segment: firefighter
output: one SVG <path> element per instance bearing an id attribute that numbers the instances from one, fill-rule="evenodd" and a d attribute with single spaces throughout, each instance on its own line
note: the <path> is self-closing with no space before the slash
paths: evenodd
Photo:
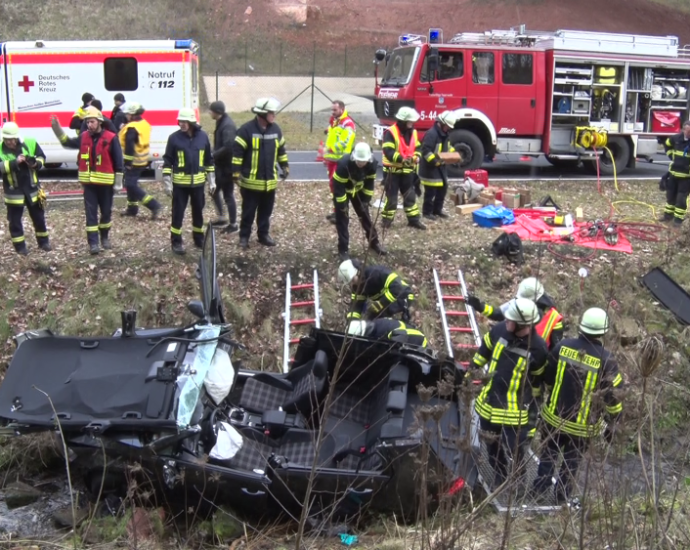
<path id="1" fill-rule="evenodd" d="M 448 219 L 448 215 L 443 212 L 443 207 L 448 185 L 447 169 L 444 162 L 438 155 L 442 152 L 455 152 L 449 141 L 449 132 L 454 126 L 456 122 L 456 117 L 451 111 L 444 111 L 438 117 L 433 127 L 426 132 L 422 141 L 421 158 L 418 169 L 418 173 L 421 183 L 424 188 L 424 195 L 422 212 L 424 217 L 433 221 L 438 217 Z"/>
<path id="2" fill-rule="evenodd" d="M 493 327 L 484 337 L 481 345 L 471 362 L 474 368 L 482 369 L 488 364 L 489 379 L 485 384 L 475 402 L 475 410 L 479 416 L 481 429 L 493 437 L 487 444 L 489 462 L 495 474 L 494 489 L 504 481 L 508 474 L 508 455 L 512 456 L 514 464 L 519 467 L 523 455 L 522 450 L 533 428 L 538 410 L 536 400 L 540 397 L 541 381 L 547 362 L 547 350 L 545 342 L 536 332 L 535 326 L 539 319 L 539 310 L 534 302 L 523 297 L 511 300 L 505 312 L 505 320 Z"/>
<path id="3" fill-rule="evenodd" d="M 410 107 L 401 107 L 396 114 L 397 122 L 384 131 L 382 148 L 383 152 L 383 165 L 386 199 L 381 215 L 383 228 L 387 228 L 392 225 L 397 209 L 398 193 L 402 193 L 404 209 L 409 225 L 418 229 L 426 229 L 420 218 L 419 208 L 416 203 L 415 182 L 415 169 L 420 157 L 420 144 L 414 124 L 420 117 L 416 110 Z"/>
<path id="4" fill-rule="evenodd" d="M 140 204 L 151 211 L 152 219 L 157 219 L 161 209 L 161 205 L 154 197 L 143 190 L 139 183 L 143 170 L 149 165 L 151 129 L 150 123 L 141 117 L 146 110 L 139 103 L 129 102 L 122 107 L 128 123 L 119 131 L 119 139 L 122 148 L 125 168 L 124 179 L 124 185 L 127 195 L 127 208 L 121 215 L 126 216 L 137 216 Z"/>
<path id="5" fill-rule="evenodd" d="M 564 454 L 556 488 L 557 502 L 565 502 L 571 498 L 580 458 L 590 442 L 602 432 L 603 420 L 608 422 L 603 436 L 610 441 L 614 427 L 622 411 L 622 404 L 613 392 L 622 386 L 622 378 L 613 355 L 603 347 L 601 339 L 609 330 L 609 317 L 603 309 L 594 307 L 585 311 L 579 324 L 579 336 L 562 340 L 550 354 L 543 381 L 550 393 L 541 409 L 543 447 L 534 486 L 537 493 L 541 496 L 552 489 L 552 478 L 559 453 Z M 597 405 L 595 394 L 600 395 L 602 405 Z"/>
<path id="6" fill-rule="evenodd" d="M 344 102 L 340 100 L 335 100 L 332 105 L 332 112 L 326 133 L 327 135 L 323 157 L 327 170 L 329 180 L 331 196 L 333 197 L 334 189 L 333 176 L 335 172 L 339 161 L 345 154 L 349 154 L 353 150 L 356 134 L 355 122 L 348 115 Z M 335 210 L 326 218 L 333 223 L 336 223 L 336 214 Z"/>
<path id="7" fill-rule="evenodd" d="M 44 209 L 45 205 L 45 195 L 39 184 L 37 173 L 45 164 L 45 156 L 39 144 L 32 138 L 27 137 L 20 139 L 18 125 L 13 122 L 6 122 L 0 131 L 2 140 L 0 147 L 0 172 L 2 176 L 4 200 L 7 208 L 7 216 L 11 240 L 16 252 L 22 255 L 27 255 L 28 251 L 25 240 L 22 219 L 25 206 L 31 218 L 39 248 L 45 251 L 50 251 L 49 235 L 46 225 Z"/>
<path id="8" fill-rule="evenodd" d="M 360 320 L 351 320 L 348 329 L 348 334 L 377 340 L 382 339 L 409 344 L 415 346 L 426 348 L 428 344 L 427 339 L 423 333 L 417 329 L 409 327 L 403 322 L 399 320 L 390 318 L 379 318 L 372 321 Z"/>
<path id="9" fill-rule="evenodd" d="M 348 284 L 352 292 L 352 299 L 351 310 L 347 315 L 348 320 L 361 319 L 364 314 L 370 320 L 383 317 L 392 317 L 400 313 L 403 321 L 408 324 L 411 319 L 409 308 L 416 299 L 409 285 L 396 273 L 384 266 L 376 265 L 364 267 L 358 260 L 346 260 L 340 264 L 338 271 L 338 280 L 343 284 Z"/>
<path id="10" fill-rule="evenodd" d="M 225 225 L 228 221 L 223 215 L 223 202 L 225 202 L 228 211 L 229 223 L 222 233 L 232 233 L 238 231 L 236 211 L 236 204 L 234 194 L 234 186 L 232 178 L 232 152 L 237 131 L 236 125 L 230 116 L 226 113 L 225 104 L 221 101 L 214 101 L 209 107 L 211 116 L 216 122 L 214 134 L 214 146 L 213 153 L 215 165 L 217 189 L 212 198 L 218 215 L 217 219 L 212 222 L 213 225 Z"/>
<path id="11" fill-rule="evenodd" d="M 118 132 L 117 128 L 110 119 L 109 119 L 104 115 L 102 110 L 103 106 L 101 101 L 97 99 L 93 99 L 89 105 L 93 107 L 100 111 L 103 117 L 102 125 L 104 129 L 117 134 Z M 82 120 L 80 128 L 77 134 L 88 131 L 87 130 L 86 120 Z"/>
<path id="12" fill-rule="evenodd" d="M 388 253 L 380 244 L 377 232 L 372 222 L 369 211 L 368 206 L 372 198 L 378 163 L 373 157 L 371 149 L 367 143 L 360 142 L 355 147 L 352 153 L 347 153 L 340 158 L 331 180 L 331 188 L 334 194 L 334 201 L 336 217 L 336 226 L 338 238 L 338 250 L 341 261 L 349 259 L 349 204 L 351 203 L 366 235 L 371 249 L 380 256 Z"/>
<path id="13" fill-rule="evenodd" d="M 276 162 L 282 168 L 281 180 L 286 180 L 289 174 L 288 156 L 285 149 L 285 141 L 281 129 L 275 121 L 276 113 L 280 104 L 275 98 L 259 98 L 252 110 L 256 117 L 241 126 L 238 131 L 233 148 L 233 181 L 239 185 L 242 199 L 242 208 L 239 237 L 240 246 L 244 249 L 249 248 L 249 240 L 255 218 L 257 223 L 258 242 L 266 246 L 276 246 L 270 235 L 270 218 L 273 212 L 278 176 Z"/>
<path id="14" fill-rule="evenodd" d="M 666 204 L 662 221 L 668 222 L 672 221 L 679 228 L 686 216 L 688 199 L 690 192 L 690 119 L 683 124 L 681 133 L 667 138 L 664 144 L 665 151 L 671 160 L 669 171 L 670 175 L 667 179 L 665 187 L 666 193 Z"/>
<path id="15" fill-rule="evenodd" d="M 209 137 L 198 123 L 194 109 L 189 108 L 181 108 L 177 118 L 180 129 L 169 136 L 163 158 L 163 181 L 166 193 L 172 200 L 171 247 L 174 254 L 185 255 L 182 236 L 182 226 L 187 205 L 191 201 L 192 219 L 192 231 L 194 246 L 202 249 L 204 236 L 203 210 L 205 205 L 204 184 L 208 186 L 209 193 L 213 194 L 216 188 L 214 162 Z"/>
<path id="16" fill-rule="evenodd" d="M 558 312 L 552 299 L 545 291 L 541 282 L 533 276 L 520 281 L 516 297 L 530 299 L 536 303 L 542 318 L 536 327 L 537 332 L 546 342 L 548 349 L 552 349 L 563 337 L 564 329 L 563 316 Z M 469 295 L 466 303 L 477 312 L 493 321 L 504 321 L 504 315 L 503 311 L 508 305 L 497 308 L 485 303 L 476 296 Z"/>
<path id="17" fill-rule="evenodd" d="M 82 185 L 86 216 L 86 232 L 91 255 L 100 254 L 99 237 L 101 247 L 106 250 L 112 248 L 109 238 L 109 232 L 112 226 L 112 212 L 114 192 L 118 192 L 122 189 L 123 177 L 123 159 L 121 146 L 116 134 L 102 128 L 103 116 L 95 107 L 88 106 L 83 117 L 87 122 L 87 131 L 74 138 L 68 138 L 60 126 L 56 116 L 51 116 L 51 124 L 53 131 L 63 147 L 79 150 L 78 165 L 78 179 Z"/>
<path id="18" fill-rule="evenodd" d="M 125 96 L 121 93 L 117 93 L 114 97 L 114 106 L 112 110 L 110 118 L 118 132 L 127 122 L 126 116 L 122 110 L 122 106 L 125 102 Z"/>
<path id="19" fill-rule="evenodd" d="M 90 93 L 87 92 L 82 95 L 82 106 L 77 109 L 73 115 L 68 128 L 75 130 L 78 135 L 82 129 L 82 124 L 86 110 L 91 104 L 95 97 Z"/>

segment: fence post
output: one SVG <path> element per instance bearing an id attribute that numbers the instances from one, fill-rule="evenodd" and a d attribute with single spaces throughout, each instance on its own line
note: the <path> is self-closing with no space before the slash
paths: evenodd
<path id="1" fill-rule="evenodd" d="M 347 56 L 348 52 L 347 45 L 345 45 L 344 58 L 344 76 L 347 76 L 347 61 L 348 57 Z"/>
<path id="2" fill-rule="evenodd" d="M 282 75 L 282 68 L 283 48 L 283 43 L 281 39 L 279 49 L 279 75 Z"/>
<path id="3" fill-rule="evenodd" d="M 310 120 L 310 133 L 313 133 L 314 104 L 315 86 L 315 73 L 316 51 L 316 41 L 313 44 L 313 56 L 312 69 L 311 92 L 311 97 Z"/>
<path id="4" fill-rule="evenodd" d="M 219 89 L 219 74 L 218 70 L 216 70 L 215 75 L 215 100 L 218 101 Z"/>
<path id="5" fill-rule="evenodd" d="M 244 48 L 245 68 L 245 75 L 248 74 L 248 40 L 245 39 Z"/>

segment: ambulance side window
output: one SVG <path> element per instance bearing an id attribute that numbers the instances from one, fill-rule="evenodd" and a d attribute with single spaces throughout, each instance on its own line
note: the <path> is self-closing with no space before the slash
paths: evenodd
<path id="1" fill-rule="evenodd" d="M 104 81 L 106 90 L 115 92 L 134 91 L 138 89 L 138 64 L 136 58 L 132 57 L 111 57 L 104 60 Z"/>

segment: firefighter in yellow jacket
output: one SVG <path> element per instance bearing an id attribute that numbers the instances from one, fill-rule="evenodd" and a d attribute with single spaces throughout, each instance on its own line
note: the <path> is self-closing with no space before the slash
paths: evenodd
<path id="1" fill-rule="evenodd" d="M 397 122 L 384 131 L 382 148 L 383 154 L 383 166 L 386 200 L 381 215 L 383 228 L 391 227 L 397 210 L 398 194 L 402 194 L 404 210 L 408 221 L 409 226 L 423 230 L 427 227 L 421 222 L 419 209 L 416 203 L 415 183 L 416 175 L 416 166 L 419 162 L 421 144 L 413 124 L 420 118 L 416 110 L 410 107 L 401 107 L 396 114 Z"/>
<path id="2" fill-rule="evenodd" d="M 356 133 L 355 123 L 346 110 L 344 102 L 339 100 L 335 100 L 332 105 L 332 114 L 328 129 L 326 130 L 327 136 L 324 155 L 323 155 L 328 174 L 331 197 L 333 197 L 334 190 L 333 181 L 333 176 L 335 172 L 339 161 L 344 155 L 352 152 L 354 145 Z M 336 222 L 335 208 L 332 213 L 326 217 L 332 223 Z"/>
<path id="3" fill-rule="evenodd" d="M 122 148 L 125 168 L 124 177 L 124 185 L 127 195 L 127 208 L 121 215 L 135 217 L 138 213 L 139 205 L 148 208 L 152 214 L 152 219 L 156 219 L 161 209 L 160 203 L 151 195 L 147 193 L 140 187 L 139 180 L 143 171 L 149 164 L 151 125 L 142 118 L 145 109 L 137 102 L 128 102 L 123 109 L 127 122 L 119 132 L 119 138 Z"/>

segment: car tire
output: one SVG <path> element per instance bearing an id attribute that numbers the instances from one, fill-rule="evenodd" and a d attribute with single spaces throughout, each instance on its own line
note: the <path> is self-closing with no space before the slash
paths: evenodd
<path id="1" fill-rule="evenodd" d="M 460 129 L 451 132 L 449 141 L 456 151 L 460 153 L 462 158 L 458 167 L 448 165 L 448 175 L 452 178 L 463 178 L 465 170 L 473 170 L 479 168 L 484 163 L 485 151 L 484 145 L 479 137 L 470 131 Z"/>

